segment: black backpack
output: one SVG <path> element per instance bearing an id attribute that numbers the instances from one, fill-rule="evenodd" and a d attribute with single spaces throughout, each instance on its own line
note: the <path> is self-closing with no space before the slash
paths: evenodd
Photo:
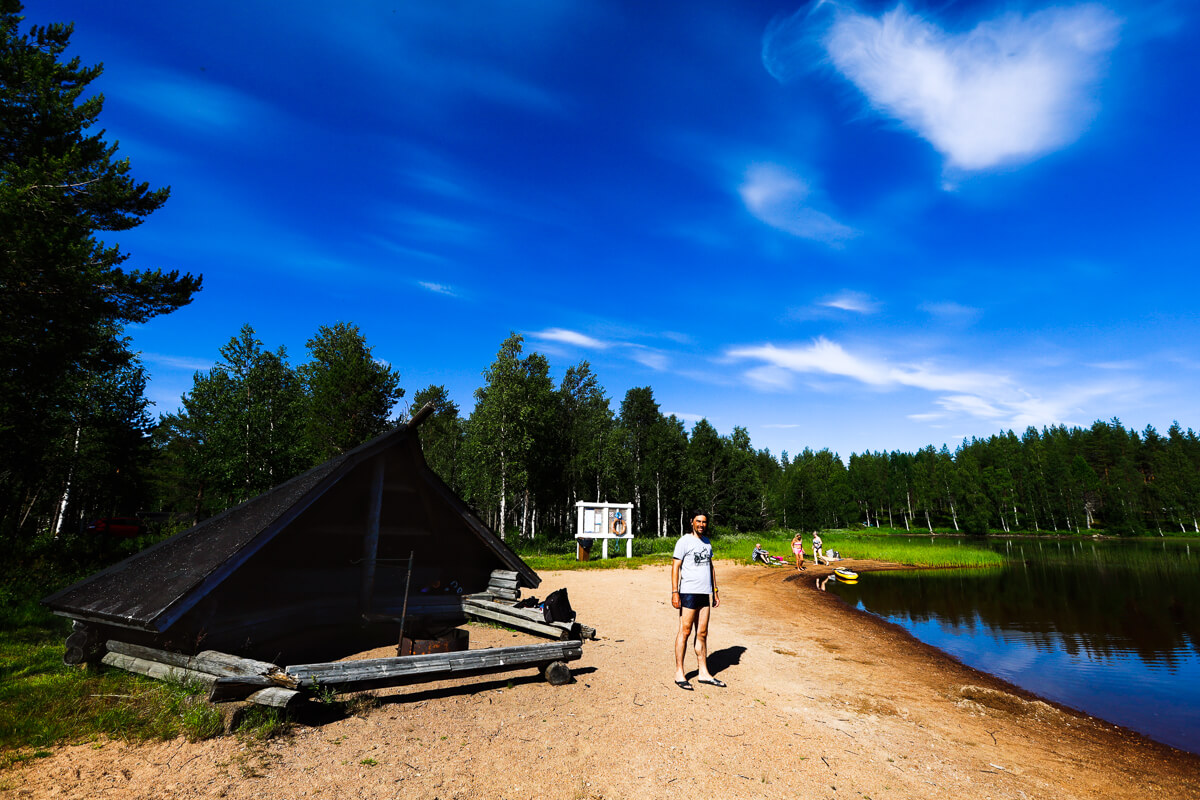
<path id="1" fill-rule="evenodd" d="M 575 621 L 576 615 L 570 604 L 566 588 L 561 588 L 550 593 L 542 604 L 545 622 L 562 622 L 571 623 Z"/>

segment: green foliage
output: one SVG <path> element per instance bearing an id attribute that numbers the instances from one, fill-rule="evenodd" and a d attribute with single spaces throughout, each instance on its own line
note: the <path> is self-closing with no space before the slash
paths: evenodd
<path id="1" fill-rule="evenodd" d="M 339 322 L 332 327 L 322 326 L 314 337 L 307 342 L 311 360 L 298 370 L 306 391 L 308 407 L 306 418 L 308 438 L 317 462 L 352 449 L 386 431 L 390 426 L 389 419 L 392 409 L 405 392 L 399 387 L 400 373 L 375 360 L 363 334 L 356 325 Z"/>
<path id="2" fill-rule="evenodd" d="M 418 432 L 427 464 L 455 492 L 462 493 L 464 488 L 464 467 L 462 460 L 464 441 L 466 433 L 464 422 L 459 415 L 459 408 L 449 397 L 445 387 L 440 385 L 431 385 L 413 394 L 413 407 L 414 413 L 430 403 L 434 405 L 435 411 L 420 427 Z"/>
<path id="3" fill-rule="evenodd" d="M 63 640 L 67 632 L 62 621 L 36 609 L 34 601 L 27 600 L 19 624 L 0 626 L 0 750 L 20 752 L 67 742 L 84 741 L 102 736 L 126 740 L 167 739 L 183 734 L 194 740 L 221 733 L 220 713 L 189 687 L 166 684 L 117 670 L 94 673 L 80 667 L 69 667 L 61 664 Z M 11 614 L 4 622 L 16 622 Z"/>
<path id="4" fill-rule="evenodd" d="M 73 28 L 69 25 L 35 26 L 21 33 L 21 3 L 4 0 L 0 5 L 0 158 L 0 248 L 0 537 L 9 539 L 38 530 L 70 528 L 99 511 L 133 510 L 139 501 L 137 445 L 145 427 L 141 371 L 120 332 L 126 323 L 138 323 L 186 304 L 200 287 L 200 278 L 157 270 L 127 271 L 121 267 L 128 255 L 96 238 L 99 232 L 133 229 L 165 202 L 169 192 L 134 180 L 129 161 L 118 157 L 116 145 L 105 143 L 102 130 L 91 134 L 103 107 L 102 96 L 83 97 L 101 70 L 64 57 Z M 78 498 L 71 493 L 83 484 L 90 487 L 90 497 Z M 106 472 L 95 467 L 106 462 L 114 464 Z M 112 479 L 123 466 L 128 477 Z"/>
<path id="5" fill-rule="evenodd" d="M 1196 533 L 1200 510 L 1200 440 L 1192 430 L 1184 432 L 1176 422 L 1164 438 L 1149 426 L 1140 436 L 1114 421 L 1094 423 L 1089 429 L 1053 427 L 1040 432 L 1031 427 L 1019 438 L 1011 431 L 983 439 L 969 439 L 953 455 L 945 446 L 938 452 L 931 446 L 914 453 L 869 453 L 850 457 L 850 485 L 859 513 L 868 526 L 902 527 L 907 530 L 944 528 L 974 534 L 1022 531 L 1036 533 L 1179 534 Z"/>
<path id="6" fill-rule="evenodd" d="M 550 441 L 556 419 L 555 397 L 545 356 L 535 353 L 523 357 L 523 336 L 513 333 L 503 342 L 495 360 L 484 374 L 487 383 L 476 391 L 476 408 L 469 421 L 466 448 L 472 468 L 469 497 L 479 507 L 499 506 L 496 527 L 505 533 L 510 500 L 518 501 L 518 524 L 524 534 L 528 529 L 532 501 L 536 510 L 536 491 L 553 472 L 552 462 L 542 456 L 539 445 Z"/>
<path id="7" fill-rule="evenodd" d="M 183 396 L 183 412 L 164 416 L 155 438 L 160 454 L 160 482 L 169 508 L 190 513 L 194 519 L 203 518 L 262 493 L 307 468 L 312 464 L 303 440 L 303 391 L 298 377 L 288 363 L 285 350 L 266 351 L 248 324 L 220 350 L 221 360 L 208 373 L 197 372 L 191 392 Z"/>

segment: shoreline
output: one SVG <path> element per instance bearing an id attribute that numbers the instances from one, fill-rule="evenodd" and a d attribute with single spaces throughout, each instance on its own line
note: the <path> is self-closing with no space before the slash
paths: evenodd
<path id="1" fill-rule="evenodd" d="M 0 797 L 92 798 L 107 792 L 133 800 L 168 797 L 293 798 L 417 797 L 422 798 L 675 798 L 694 795 L 728 798 L 1068 798 L 1200 798 L 1200 758 L 1052 703 L 965 665 L 891 624 L 799 581 L 793 572 L 717 561 L 716 568 L 723 596 L 710 632 L 710 669 L 729 685 L 682 691 L 673 684 L 671 647 L 679 615 L 669 606 L 669 572 L 660 568 L 544 572 L 536 597 L 566 587 L 581 621 L 598 628 L 600 639 L 585 643 L 583 660 L 570 663 L 576 683 L 555 687 L 527 673 L 380 691 L 377 705 L 345 718 L 314 722 L 285 738 L 261 743 L 226 737 L 194 743 L 179 740 L 140 744 L 106 741 L 53 748 L 52 754 L 0 773 Z M 526 634 L 469 624 L 471 649 L 526 643 Z M 694 684 L 695 658 L 689 655 L 687 668 Z M 866 571 L 866 562 L 841 562 Z M 373 650 L 351 658 L 385 655 Z M 801 574 L 816 579 L 816 566 Z"/>
<path id="2" fill-rule="evenodd" d="M 956 656 L 920 639 L 901 625 L 891 622 L 868 611 L 853 607 L 837 593 L 825 591 L 814 587 L 806 587 L 814 593 L 831 597 L 841 608 L 844 613 L 858 617 L 863 624 L 881 625 L 892 629 L 895 634 L 910 639 L 914 647 L 930 650 L 934 656 L 945 659 L 978 676 L 981 682 L 991 684 L 995 688 L 1030 701 L 1045 703 L 1063 713 L 1088 719 L 1101 726 L 1105 726 L 1120 732 L 1125 737 L 1138 737 L 1145 740 L 1147 744 L 1162 748 L 1167 752 L 1200 758 L 1200 754 L 1177 748 L 1138 731 L 1082 709 L 1076 708 L 1020 686 L 1006 679 L 966 663 Z M 855 564 L 852 568 L 862 573 L 903 570 L 930 570 L 961 569 L 958 567 L 925 567 L 895 564 L 890 562 L 844 559 L 849 564 Z M 821 566 L 826 575 L 832 572 L 833 567 Z M 785 577 L 783 582 L 788 583 L 794 579 L 795 575 Z M 818 574 L 811 577 L 818 578 L 823 574 Z"/>

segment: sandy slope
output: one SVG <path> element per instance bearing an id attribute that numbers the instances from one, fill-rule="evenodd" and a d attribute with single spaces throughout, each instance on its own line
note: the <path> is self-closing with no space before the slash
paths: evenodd
<path id="1" fill-rule="evenodd" d="M 181 740 L 132 746 L 117 742 L 60 748 L 53 756 L 0 774 L 4 797 L 461 798 L 803 797 L 808 798 L 1200 798 L 1200 760 L 1095 720 L 1055 708 L 972 670 L 812 587 L 819 572 L 719 564 L 724 605 L 714 612 L 711 665 L 730 688 L 699 687 L 686 693 L 673 685 L 671 644 L 678 617 L 669 604 L 668 575 L 661 569 L 545 573 L 539 596 L 566 585 L 581 620 L 598 628 L 602 639 L 587 643 L 572 686 L 552 687 L 527 672 L 516 677 L 382 692 L 386 702 L 363 715 L 301 729 L 289 739 L 256 746 L 228 738 L 190 745 Z M 471 625 L 472 648 L 520 643 L 528 637 Z"/>

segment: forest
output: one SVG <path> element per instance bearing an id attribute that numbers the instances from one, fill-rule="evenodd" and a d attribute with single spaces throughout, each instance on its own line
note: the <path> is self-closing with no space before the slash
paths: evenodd
<path id="1" fill-rule="evenodd" d="M 707 511 L 719 531 L 743 532 L 781 528 L 811 530 L 869 526 L 917 532 L 1159 534 L 1196 531 L 1200 493 L 1200 438 L 1175 423 L 1163 437 L 1150 426 L 1138 434 L 1114 419 L 1085 428 L 1049 427 L 968 440 L 955 449 L 854 453 L 846 460 L 827 450 L 775 454 L 755 447 L 743 426 L 723 435 L 704 419 L 691 426 L 661 411 L 650 386 L 632 388 L 615 404 L 586 360 L 572 365 L 556 384 L 544 355 L 525 351 L 523 337 L 513 333 L 501 345 L 465 415 L 443 386 L 426 386 L 408 397 L 407 411 L 433 403 L 436 410 L 418 429 L 429 466 L 495 529 L 521 539 L 570 540 L 577 501 L 633 501 L 637 536 L 677 536 L 690 509 Z M 78 531 L 92 517 L 138 513 L 181 528 L 242 502 L 403 422 L 408 412 L 391 416 L 405 396 L 400 373 L 377 358 L 356 325 L 341 323 L 319 329 L 308 343 L 309 361 L 293 368 L 283 348 L 267 349 L 247 325 L 223 347 L 212 370 L 197 373 L 179 411 L 150 420 L 141 393 L 145 375 L 130 367 L 111 386 L 107 414 L 78 418 L 74 427 L 60 432 L 58 473 L 42 476 L 44 500 L 24 499 L 35 521 L 27 533 Z"/>

